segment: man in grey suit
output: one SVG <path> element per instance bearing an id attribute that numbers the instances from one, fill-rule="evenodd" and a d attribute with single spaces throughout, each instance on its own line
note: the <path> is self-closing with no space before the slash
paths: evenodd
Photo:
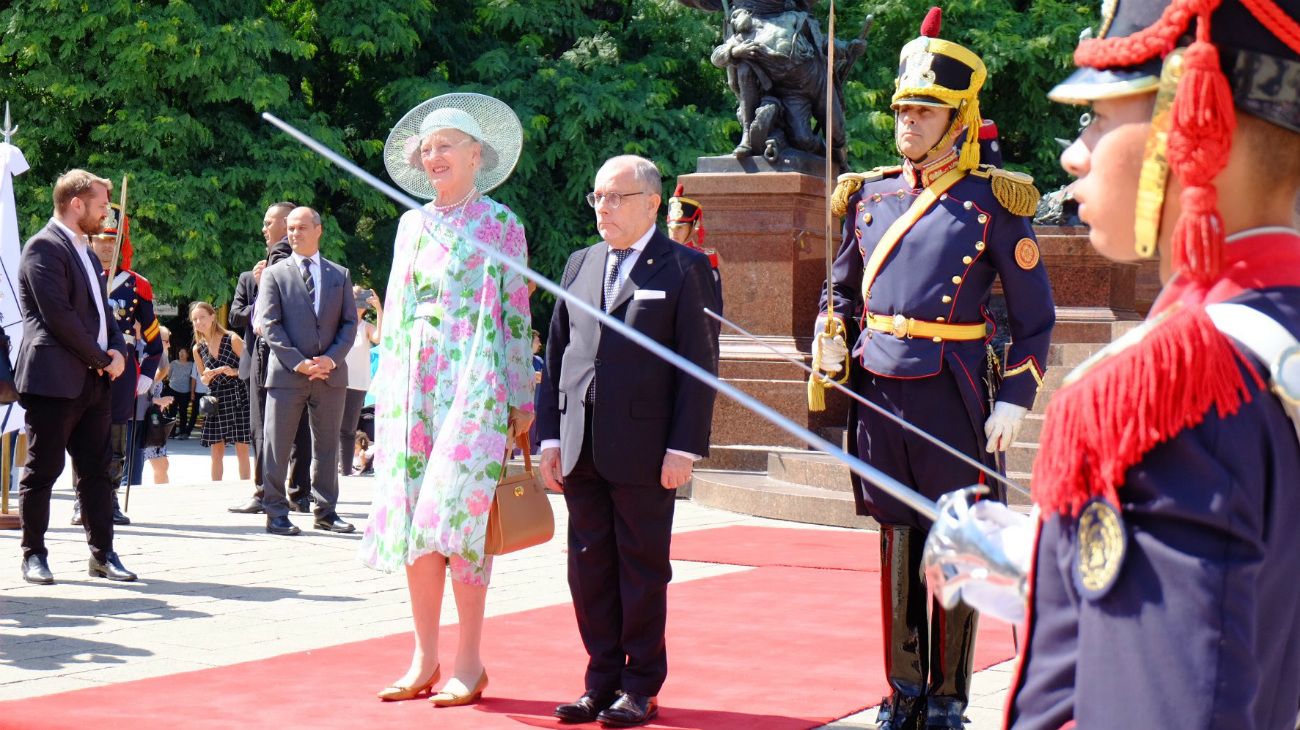
<path id="1" fill-rule="evenodd" d="M 280 535 L 296 535 L 300 531 L 288 518 L 289 506 L 284 488 L 290 452 L 303 410 L 307 409 L 312 435 L 312 489 L 315 499 L 314 528 L 347 534 L 356 528 L 337 516 L 339 431 L 344 406 L 347 377 L 345 357 L 355 338 L 357 323 L 352 284 L 348 270 L 320 256 L 321 218 L 312 208 L 298 207 L 288 215 L 288 237 L 293 254 L 262 272 L 256 308 L 264 339 L 271 349 L 266 379 L 265 450 L 263 506 L 267 515 L 267 532 Z"/>

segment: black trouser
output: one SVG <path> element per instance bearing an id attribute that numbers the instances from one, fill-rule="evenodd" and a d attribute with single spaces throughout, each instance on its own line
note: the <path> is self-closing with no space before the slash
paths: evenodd
<path id="1" fill-rule="evenodd" d="M 191 408 L 193 400 L 193 391 L 179 392 L 172 390 L 168 387 L 163 395 L 170 394 L 174 399 L 171 410 L 177 419 L 176 432 L 188 435 L 193 430 L 197 415 L 197 407 Z"/>
<path id="2" fill-rule="evenodd" d="M 564 493 L 569 515 L 569 548 L 568 577 L 580 633 L 589 657 L 585 688 L 606 691 L 621 690 L 647 696 L 657 695 L 667 675 L 665 638 L 667 586 L 671 578 L 669 551 L 676 492 L 656 485 L 628 485 L 608 482 L 596 470 L 591 451 L 591 424 L 588 418 L 583 448 L 573 471 L 565 477 Z"/>
<path id="3" fill-rule="evenodd" d="M 360 417 L 367 391 L 349 388 L 346 392 L 343 414 L 339 435 L 340 444 L 339 459 L 339 471 L 342 476 L 351 476 L 353 469 L 353 460 L 355 448 L 355 440 L 359 425 Z"/>
<path id="4" fill-rule="evenodd" d="M 28 455 L 19 490 L 23 557 L 48 555 L 44 536 L 48 528 L 51 490 L 64 468 L 65 453 L 71 457 L 75 474 L 74 487 L 82 508 L 82 521 L 92 557 L 102 562 L 113 549 L 112 494 L 114 486 L 109 477 L 110 453 L 111 400 L 108 378 L 87 370 L 81 396 L 72 399 L 42 396 L 28 393 L 20 394 L 20 402 L 25 409 L 28 440 Z"/>

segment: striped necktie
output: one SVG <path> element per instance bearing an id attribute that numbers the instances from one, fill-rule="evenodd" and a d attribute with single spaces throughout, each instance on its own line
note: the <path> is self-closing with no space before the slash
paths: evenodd
<path id="1" fill-rule="evenodd" d="M 635 249 L 630 248 L 619 250 L 612 249 L 608 252 L 613 258 L 613 265 L 609 270 L 604 285 L 602 307 L 607 313 L 619 291 L 618 280 L 621 267 L 625 261 Z M 596 378 L 593 376 L 588 389 L 586 399 L 588 403 L 594 403 L 596 390 Z"/>
<path id="2" fill-rule="evenodd" d="M 316 288 L 311 269 L 313 261 L 309 258 L 302 259 L 302 276 L 312 308 L 315 309 Z"/>

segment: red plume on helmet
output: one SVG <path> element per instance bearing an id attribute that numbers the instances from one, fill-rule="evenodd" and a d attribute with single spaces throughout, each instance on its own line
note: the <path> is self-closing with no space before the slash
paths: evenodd
<path id="1" fill-rule="evenodd" d="M 920 34 L 926 37 L 937 38 L 941 32 L 942 22 L 942 11 L 940 7 L 934 5 L 928 12 L 920 27 Z"/>

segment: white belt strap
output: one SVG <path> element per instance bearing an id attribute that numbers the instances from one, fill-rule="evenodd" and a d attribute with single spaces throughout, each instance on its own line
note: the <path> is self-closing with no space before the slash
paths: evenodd
<path id="1" fill-rule="evenodd" d="M 1206 306 L 1207 313 L 1218 329 L 1248 349 L 1269 368 L 1271 389 L 1296 427 L 1297 437 L 1300 438 L 1300 342 L 1281 324 L 1263 312 L 1241 304 L 1220 303 Z"/>

